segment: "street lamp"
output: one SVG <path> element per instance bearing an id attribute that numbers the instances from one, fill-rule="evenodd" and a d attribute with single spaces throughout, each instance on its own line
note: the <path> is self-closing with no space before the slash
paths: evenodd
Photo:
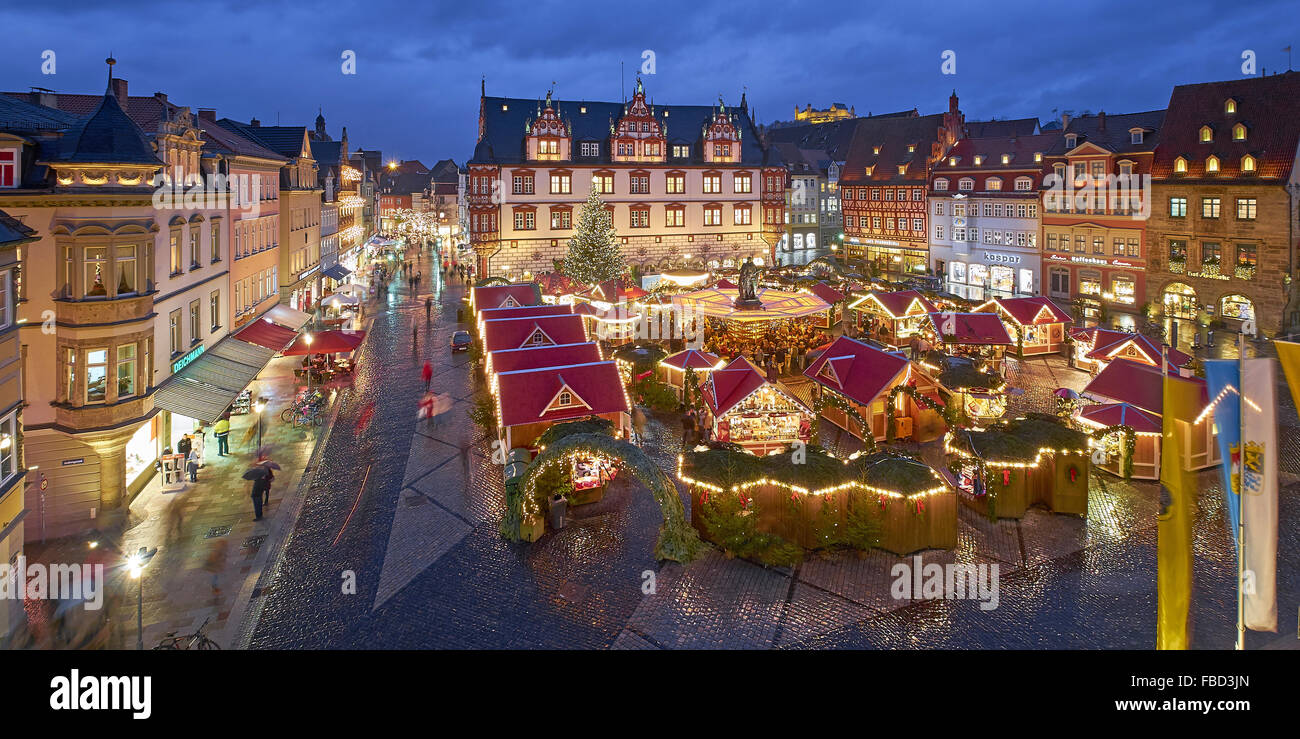
<path id="1" fill-rule="evenodd" d="M 304 342 L 308 350 L 307 356 L 308 360 L 307 372 L 308 378 L 308 390 L 310 394 L 312 378 L 311 376 L 312 372 L 310 347 L 313 340 L 311 333 L 304 334 Z"/>
<path id="2" fill-rule="evenodd" d="M 142 577 L 143 569 L 157 552 L 157 547 L 148 550 L 142 546 L 137 553 L 127 558 L 126 563 L 130 577 L 137 580 L 138 584 L 137 615 L 137 650 L 143 650 L 142 604 L 143 600 L 143 581 Z"/>
<path id="3" fill-rule="evenodd" d="M 262 444 L 262 414 L 266 407 L 263 397 L 259 397 L 254 404 L 254 409 L 257 415 L 257 447 L 260 451 Z"/>

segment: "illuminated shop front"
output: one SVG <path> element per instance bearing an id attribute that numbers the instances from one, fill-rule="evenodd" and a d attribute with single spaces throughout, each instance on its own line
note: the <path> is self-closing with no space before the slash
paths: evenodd
<path id="1" fill-rule="evenodd" d="M 151 470 L 161 451 L 158 441 L 158 432 L 161 421 L 159 414 L 140 426 L 128 441 L 125 450 L 125 464 L 128 489 L 135 490 L 138 484 L 142 485 L 141 478 Z"/>
<path id="2" fill-rule="evenodd" d="M 1256 320 L 1256 315 L 1253 301 L 1242 295 L 1227 295 L 1220 300 L 1220 313 L 1223 318 L 1243 321 Z"/>
<path id="3" fill-rule="evenodd" d="M 846 249 L 849 260 L 861 261 L 875 265 L 882 274 L 907 275 L 927 274 L 928 265 L 928 252 L 924 244 L 911 245 L 895 241 L 846 237 Z"/>

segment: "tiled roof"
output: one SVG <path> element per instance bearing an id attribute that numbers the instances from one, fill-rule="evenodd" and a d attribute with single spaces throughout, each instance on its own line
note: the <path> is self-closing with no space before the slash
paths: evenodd
<path id="1" fill-rule="evenodd" d="M 1084 115 L 1071 119 L 1053 148 L 1044 154 L 1059 156 L 1074 148 L 1067 146 L 1064 134 L 1078 134 L 1076 146 L 1091 142 L 1117 154 L 1150 152 L 1156 149 L 1162 138 L 1161 130 L 1166 111 L 1156 110 L 1136 113 Z M 1131 132 L 1132 128 L 1141 128 L 1144 132 L 1142 143 L 1136 144 L 1131 143 Z"/>
<path id="2" fill-rule="evenodd" d="M 839 337 L 804 372 L 805 376 L 861 405 L 868 406 L 898 378 L 909 366 L 908 360 L 895 354 L 884 352 L 848 337 Z M 826 364 L 832 365 L 827 373 L 822 371 Z"/>
<path id="3" fill-rule="evenodd" d="M 1043 163 L 1034 161 L 1034 154 L 1045 154 L 1057 145 L 1061 137 L 1058 132 L 1038 135 L 1015 137 L 965 138 L 958 141 L 945 155 L 944 159 L 934 166 L 934 175 L 939 176 L 950 170 L 954 172 L 971 170 L 995 172 L 1001 170 L 1040 170 L 1044 167 Z M 976 156 L 982 156 L 982 163 L 978 166 L 974 164 Z M 1010 158 L 1007 164 L 1002 164 L 1002 155 L 1006 155 Z M 1009 182 L 1004 190 L 1012 190 Z M 956 157 L 956 164 L 951 162 Z"/>
<path id="4" fill-rule="evenodd" d="M 180 107 L 155 96 L 127 96 L 124 104 L 118 97 L 119 105 L 128 117 L 145 132 L 152 133 L 158 128 L 158 124 L 177 111 Z M 50 107 L 81 118 L 88 117 L 98 109 L 103 99 L 102 95 L 56 93 L 46 96 Z M 18 92 L 8 92 L 3 95 L 32 102 L 32 93 Z"/>
<path id="5" fill-rule="evenodd" d="M 222 126 L 251 139 L 275 152 L 291 159 L 300 156 L 302 152 L 302 145 L 308 129 L 304 126 L 256 126 L 226 118 L 222 118 L 216 122 Z"/>
<path id="6" fill-rule="evenodd" d="M 973 138 L 1004 137 L 1023 137 L 1035 135 L 1039 132 L 1039 121 L 1035 118 L 980 121 L 966 121 L 965 126 L 966 136 Z"/>
<path id="7" fill-rule="evenodd" d="M 528 346 L 532 336 L 540 331 L 544 344 L 560 344 L 585 343 L 588 339 L 583 318 L 573 314 L 563 315 L 541 316 L 486 321 L 483 325 L 483 346 L 485 351 L 492 352 L 509 349 L 516 349 Z"/>
<path id="8" fill-rule="evenodd" d="M 469 163 L 512 164 L 525 162 L 525 123 L 538 117 L 541 101 L 526 98 L 484 97 L 482 101 L 483 134 Z M 556 100 L 551 103 L 559 116 L 571 125 L 575 151 L 582 141 L 601 142 L 599 157 L 573 157 L 571 165 L 611 163 L 609 147 L 611 125 L 616 125 L 624 114 L 624 103 Z M 669 164 L 704 164 L 701 130 L 712 120 L 717 108 L 709 105 L 671 105 L 653 104 L 653 115 L 667 130 L 667 141 L 692 143 L 689 159 L 667 158 Z M 735 116 L 735 125 L 741 136 L 741 164 L 754 166 L 773 163 L 760 145 L 757 131 L 744 108 L 727 106 L 727 114 Z"/>
<path id="9" fill-rule="evenodd" d="M 599 362 L 508 372 L 497 375 L 500 414 L 503 426 L 508 427 L 541 422 L 556 422 L 598 414 L 626 412 L 629 408 L 618 369 L 613 361 Z M 572 392 L 574 405 L 564 408 L 551 408 L 551 404 L 566 386 Z"/>
<path id="10" fill-rule="evenodd" d="M 924 116 L 889 118 L 867 118 L 857 119 L 852 143 L 849 148 L 841 178 L 842 183 L 857 183 L 876 182 L 880 183 L 925 181 L 928 174 L 928 161 L 945 120 L 945 114 L 933 114 Z M 905 173 L 900 176 L 898 169 L 901 165 L 906 167 Z M 871 167 L 871 175 L 865 172 Z"/>
<path id="11" fill-rule="evenodd" d="M 1049 298 L 1040 296 L 1014 298 L 995 298 L 975 308 L 973 312 L 995 312 L 999 308 L 1021 325 L 1057 323 L 1071 323 L 1073 319 L 1069 313 Z"/>
<path id="12" fill-rule="evenodd" d="M 10 245 L 16 242 L 23 242 L 37 237 L 37 232 L 33 229 L 20 222 L 3 211 L 0 211 L 0 246 Z"/>
<path id="13" fill-rule="evenodd" d="M 910 118 L 917 115 L 915 109 L 884 115 L 840 120 L 823 123 L 781 127 L 768 130 L 766 134 L 767 139 L 771 144 L 784 143 L 794 144 L 798 149 L 825 152 L 829 159 L 835 161 L 845 161 L 860 121 L 866 120 Z"/>
<path id="14" fill-rule="evenodd" d="M 288 162 L 287 158 L 232 130 L 222 127 L 212 120 L 197 118 L 196 124 L 202 132 L 205 141 L 204 152 L 215 151 L 223 154 L 253 157 L 280 162 Z"/>
<path id="15" fill-rule="evenodd" d="M 15 93 L 0 95 L 0 129 L 17 132 L 64 130 L 80 123 L 84 118 L 57 109 L 30 103 L 17 97 Z"/>
<path id="16" fill-rule="evenodd" d="M 531 305 L 537 305 L 541 303 L 539 288 L 536 283 L 514 283 L 506 285 L 478 286 L 471 288 L 471 301 L 475 310 L 505 307 L 517 307 Z"/>
<path id="17" fill-rule="evenodd" d="M 1012 341 L 999 315 L 992 313 L 954 313 L 932 312 L 928 314 L 936 334 L 940 335 L 945 343 L 972 345 L 1012 345 Z"/>
<path id="18" fill-rule="evenodd" d="M 122 109 L 114 95 L 106 93 L 101 99 L 100 105 L 85 120 L 67 130 L 59 157 L 61 161 L 95 163 L 146 164 L 162 166 L 163 162 L 158 157 L 139 126 L 130 119 Z"/>
<path id="19" fill-rule="evenodd" d="M 310 149 L 312 157 L 320 166 L 322 170 L 328 167 L 337 167 L 342 161 L 342 141 L 326 141 L 310 140 Z"/>
<path id="20" fill-rule="evenodd" d="M 1294 71 L 1275 75 L 1179 86 L 1174 88 L 1161 132 L 1161 142 L 1153 164 L 1153 178 L 1206 178 L 1205 165 L 1210 154 L 1220 159 L 1220 172 L 1207 178 L 1221 183 L 1225 178 L 1240 177 L 1241 158 L 1248 154 L 1256 158 L 1257 178 L 1284 180 L 1290 176 L 1300 138 L 1300 72 Z M 1174 162 L 1179 155 L 1187 159 L 1187 174 L 1174 175 Z M 1245 141 L 1233 141 L 1233 128 L 1239 122 L 1247 128 Z M 1213 136 L 1210 142 L 1200 143 L 1200 129 L 1209 125 Z M 1226 113 L 1226 104 L 1229 99 L 1235 100 L 1236 113 Z"/>

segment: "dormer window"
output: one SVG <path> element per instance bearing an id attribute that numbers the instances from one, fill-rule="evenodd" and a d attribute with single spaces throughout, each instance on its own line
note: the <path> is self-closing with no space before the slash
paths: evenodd
<path id="1" fill-rule="evenodd" d="M 864 168 L 866 177 L 867 176 L 871 176 L 873 172 L 873 167 L 871 166 L 865 166 Z"/>
<path id="2" fill-rule="evenodd" d="M 954 167 L 958 165 L 959 157 L 949 157 L 949 165 Z"/>
<path id="3" fill-rule="evenodd" d="M 1233 126 L 1233 141 L 1245 141 L 1247 132 L 1246 128 L 1243 124 L 1239 123 Z"/>
<path id="4" fill-rule="evenodd" d="M 587 110 L 586 106 L 581 106 L 580 109 L 580 113 L 582 114 L 586 114 Z"/>
<path id="5" fill-rule="evenodd" d="M 1218 158 L 1212 155 L 1206 159 L 1206 173 L 1216 173 L 1220 171 L 1220 162 Z"/>
<path id="6" fill-rule="evenodd" d="M 915 145 L 913 144 L 909 144 L 908 147 L 908 153 L 914 153 L 915 151 Z"/>
<path id="7" fill-rule="evenodd" d="M 877 157 L 880 153 L 880 147 L 881 146 L 877 145 L 873 147 L 873 155 L 877 155 Z"/>
<path id="8" fill-rule="evenodd" d="M 501 107 L 501 110 L 506 113 L 509 109 L 507 104 L 503 103 Z"/>
<path id="9" fill-rule="evenodd" d="M 1042 159 L 1042 152 L 1035 152 L 1033 158 L 1035 163 L 1041 163 Z"/>
<path id="10" fill-rule="evenodd" d="M 1199 141 L 1203 143 L 1211 142 L 1213 138 L 1213 130 L 1208 126 L 1201 126 L 1199 133 Z"/>
<path id="11" fill-rule="evenodd" d="M 1175 173 L 1187 173 L 1187 160 L 1183 157 L 1180 156 L 1175 159 L 1174 164 L 1174 169 Z"/>
<path id="12" fill-rule="evenodd" d="M 899 165 L 898 168 L 898 174 L 901 175 L 905 175 L 906 173 L 906 169 L 907 169 L 906 165 Z"/>
<path id="13" fill-rule="evenodd" d="M 1004 153 L 1001 157 L 1001 164 L 1005 165 L 1009 164 L 1010 160 L 1010 155 Z"/>
<path id="14" fill-rule="evenodd" d="M 974 188 L 974 180 L 971 178 L 962 178 L 959 182 L 959 191 L 972 191 Z"/>
<path id="15" fill-rule="evenodd" d="M 1244 173 L 1254 173 L 1256 170 L 1256 161 L 1254 157 L 1250 155 L 1245 155 L 1241 161 L 1241 171 Z"/>
<path id="16" fill-rule="evenodd" d="M 1066 146 L 1071 149 L 1077 146 L 1077 134 L 1065 134 L 1065 140 Z"/>
<path id="17" fill-rule="evenodd" d="M 1133 162 L 1129 161 L 1121 161 L 1119 164 L 1119 174 L 1126 177 L 1133 175 Z"/>
<path id="18" fill-rule="evenodd" d="M 934 189 L 937 191 L 947 191 L 949 186 L 949 181 L 945 178 L 939 178 L 934 181 Z"/>
<path id="19" fill-rule="evenodd" d="M 562 406 L 568 406 L 573 404 L 572 395 L 569 391 L 562 391 L 558 398 L 558 404 Z"/>
<path id="20" fill-rule="evenodd" d="M 995 177 L 986 179 L 986 191 L 1000 191 L 1002 188 L 1002 179 Z"/>
<path id="21" fill-rule="evenodd" d="M 1142 129 L 1138 128 L 1130 129 L 1130 144 L 1142 144 L 1143 142 L 1144 133 Z"/>
<path id="22" fill-rule="evenodd" d="M 974 163 L 976 167 L 982 165 L 983 159 L 983 155 L 976 155 L 974 158 Z"/>
<path id="23" fill-rule="evenodd" d="M 1229 98 L 1225 103 L 1225 114 L 1235 114 L 1237 110 L 1237 105 L 1234 99 Z"/>

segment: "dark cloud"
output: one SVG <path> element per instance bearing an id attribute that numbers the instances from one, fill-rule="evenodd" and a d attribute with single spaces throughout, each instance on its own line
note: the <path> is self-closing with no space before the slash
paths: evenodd
<path id="1" fill-rule="evenodd" d="M 704 103 L 723 95 L 733 103 L 744 89 L 761 119 L 789 118 L 795 105 L 845 102 L 864 114 L 919 108 L 923 113 L 941 110 L 954 87 L 969 118 L 1051 116 L 1054 110 L 1126 112 L 1162 108 L 1173 84 L 1239 77 L 1243 49 L 1254 49 L 1262 68 L 1280 72 L 1287 62 L 1281 48 L 1293 43 L 1295 4 L 1290 0 L 1266 0 L 1250 3 L 1202 0 L 1172 4 L 1135 4 L 1121 0 L 980 3 L 740 2 L 666 0 L 642 5 L 575 1 L 418 3 L 400 0 L 343 0 L 328 3 L 238 2 L 105 4 L 100 0 L 78 0 L 0 8 L 0 28 L 16 29 L 0 62 L 0 80 L 6 90 L 37 86 L 79 92 L 103 89 L 108 52 L 135 93 L 167 92 L 178 103 L 216 108 L 224 116 L 308 124 L 322 107 L 334 134 L 346 124 L 352 143 L 402 157 L 465 159 L 476 135 L 479 80 L 486 75 L 489 94 L 539 98 L 554 83 L 561 98 L 618 99 L 641 65 L 643 50 L 655 52 L 656 74 L 646 78 L 647 89 L 659 102 Z M 58 53 L 58 75 L 40 74 L 41 52 L 48 48 Z M 345 48 L 357 52 L 357 76 L 342 76 L 340 56 Z M 941 53 L 949 49 L 957 54 L 957 75 L 940 75 Z"/>

